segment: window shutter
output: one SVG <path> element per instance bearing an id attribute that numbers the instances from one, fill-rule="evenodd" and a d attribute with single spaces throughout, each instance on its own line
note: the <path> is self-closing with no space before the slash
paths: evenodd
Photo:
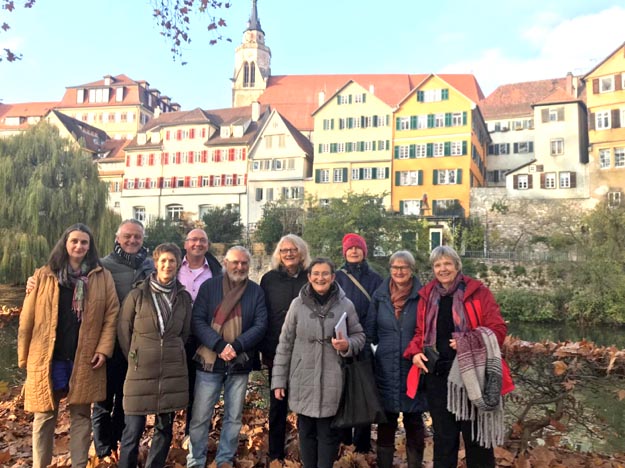
<path id="1" fill-rule="evenodd" d="M 262 199 L 262 188 L 256 188 L 255 193 L 255 200 L 257 201 L 261 201 Z"/>
<path id="2" fill-rule="evenodd" d="M 315 183 L 319 183 L 320 181 L 320 171 L 321 170 L 317 169 L 315 171 Z"/>
<path id="3" fill-rule="evenodd" d="M 410 146 L 409 144 L 409 158 L 411 159 L 415 159 L 416 157 L 416 146 L 415 144 L 411 144 Z"/>
<path id="4" fill-rule="evenodd" d="M 513 178 L 513 187 L 516 191 L 518 188 L 518 175 L 514 175 Z"/>
<path id="5" fill-rule="evenodd" d="M 191 129 L 190 130 L 189 135 L 191 139 L 194 139 L 195 137 L 195 129 L 193 128 Z"/>
<path id="6" fill-rule="evenodd" d="M 341 100 L 342 101 L 341 97 L 339 94 L 337 97 L 337 105 L 341 105 L 342 104 Z"/>
<path id="7" fill-rule="evenodd" d="M 448 100 L 449 98 L 449 89 L 445 88 L 446 89 L 442 89 L 441 94 L 441 99 L 444 100 Z"/>
<path id="8" fill-rule="evenodd" d="M 549 121 L 549 109 L 545 109 L 547 108 L 541 110 L 541 117 L 542 123 L 545 123 Z"/>
<path id="9" fill-rule="evenodd" d="M 468 112 L 464 111 L 462 117 L 462 124 L 465 125 L 467 124 L 467 113 Z"/>
<path id="10" fill-rule="evenodd" d="M 201 187 L 202 185 L 202 177 L 201 175 L 197 177 L 197 187 Z"/>
<path id="11" fill-rule="evenodd" d="M 433 143 L 427 143 L 426 148 L 426 156 L 428 157 L 432 157 L 433 155 Z"/>
<path id="12" fill-rule="evenodd" d="M 190 176 L 185 176 L 184 179 L 184 187 L 189 187 L 190 185 Z"/>
<path id="13" fill-rule="evenodd" d="M 506 153 L 509 154 L 510 152 L 510 144 L 508 143 L 505 144 L 506 149 Z"/>
<path id="14" fill-rule="evenodd" d="M 362 96 L 362 102 L 365 103 L 366 101 L 366 93 L 363 93 Z"/>
<path id="15" fill-rule="evenodd" d="M 163 152 L 163 165 L 165 165 L 169 164 L 169 153 L 165 152 L 164 154 Z"/>
<path id="16" fill-rule="evenodd" d="M 377 168 L 372 168 L 372 179 L 377 179 Z"/>
<path id="17" fill-rule="evenodd" d="M 128 181 L 129 180 L 125 179 L 123 181 L 123 188 L 126 189 L 127 189 L 128 185 Z"/>
<path id="18" fill-rule="evenodd" d="M 529 147 L 529 152 L 533 152 L 534 150 L 534 142 L 530 141 L 528 145 Z"/>
<path id="19" fill-rule="evenodd" d="M 376 151 L 376 143 L 375 139 L 372 143 L 372 150 L 375 151 Z"/>
<path id="20" fill-rule="evenodd" d="M 417 173 L 417 181 L 418 185 L 423 185 L 423 170 L 418 170 Z"/>
<path id="21" fill-rule="evenodd" d="M 245 148 L 242 148 L 242 159 L 245 160 L 246 160 L 247 152 L 247 148 L 243 147 Z"/>
<path id="22" fill-rule="evenodd" d="M 224 174 L 222 174 L 221 177 L 221 186 L 225 186 L 226 179 L 226 175 Z"/>
<path id="23" fill-rule="evenodd" d="M 390 140 L 386 140 L 385 142 L 385 146 L 384 149 L 389 149 L 390 147 Z"/>
<path id="24" fill-rule="evenodd" d="M 447 127 L 448 127 L 452 125 L 452 114 L 450 113 L 445 113 L 444 119 L 445 123 L 444 125 Z"/>
<path id="25" fill-rule="evenodd" d="M 348 180 L 348 170 L 347 168 L 343 168 L 343 182 L 347 182 Z"/>
<path id="26" fill-rule="evenodd" d="M 621 126 L 620 121 L 620 110 L 618 109 L 612 109 L 611 128 L 618 128 Z"/>
<path id="27" fill-rule="evenodd" d="M 132 157 L 128 156 L 126 158 L 126 167 L 129 167 L 130 166 L 130 162 L 131 158 Z"/>
<path id="28" fill-rule="evenodd" d="M 541 173 L 540 178 L 540 187 L 541 189 L 545 189 L 546 187 L 546 175 L 545 173 Z"/>
<path id="29" fill-rule="evenodd" d="M 336 153 L 337 151 L 337 144 L 335 143 L 331 143 L 330 146 L 330 152 L 332 153 Z"/>
<path id="30" fill-rule="evenodd" d="M 444 143 L 444 155 L 446 156 L 450 156 L 451 154 L 451 142 L 447 141 L 445 142 Z"/>
<path id="31" fill-rule="evenodd" d="M 373 125 L 373 127 L 377 127 L 378 125 L 378 116 L 376 115 L 374 115 L 372 119 Z"/>
<path id="32" fill-rule="evenodd" d="M 207 156 L 207 152 L 205 149 L 201 154 L 201 161 L 202 163 L 206 163 L 208 158 Z"/>
<path id="33" fill-rule="evenodd" d="M 400 147 L 396 146 L 394 148 L 394 158 L 397 159 L 399 158 L 399 148 Z"/>
<path id="34" fill-rule="evenodd" d="M 399 211 L 402 216 L 404 213 L 404 201 L 402 200 L 400 200 L 399 207 Z"/>
<path id="35" fill-rule="evenodd" d="M 419 102 L 423 102 L 424 98 L 424 92 L 422 91 L 417 91 L 417 101 Z"/>
<path id="36" fill-rule="evenodd" d="M 182 138 L 182 132 L 181 130 L 177 130 L 176 135 L 176 140 L 181 140 Z"/>
<path id="37" fill-rule="evenodd" d="M 358 169 L 359 173 L 359 180 L 363 180 L 364 176 L 364 169 L 362 168 L 360 168 Z"/>
<path id="38" fill-rule="evenodd" d="M 434 126 L 434 115 L 432 114 L 428 114 L 427 117 L 427 127 L 429 128 L 433 128 Z"/>
<path id="39" fill-rule="evenodd" d="M 557 109 L 557 120 L 560 121 L 564 121 L 564 107 L 561 107 Z"/>
<path id="40" fill-rule="evenodd" d="M 533 187 L 533 174 L 528 174 L 528 189 L 532 189 Z"/>
<path id="41" fill-rule="evenodd" d="M 352 102 L 352 96 L 350 93 L 348 96 L 348 103 L 351 104 Z"/>
<path id="42" fill-rule="evenodd" d="M 514 153 L 518 153 L 518 143 L 513 143 L 513 151 Z"/>
<path id="43" fill-rule="evenodd" d="M 542 165 L 536 165 L 536 171 L 539 172 L 543 172 L 544 170 L 544 165 L 540 164 Z"/>
<path id="44" fill-rule="evenodd" d="M 438 170 L 434 169 L 436 170 L 433 170 L 433 185 L 438 185 Z"/>
<path id="45" fill-rule="evenodd" d="M 615 90 L 617 91 L 622 90 L 622 74 L 620 73 L 616 74 L 615 74 L 614 78 L 615 82 Z"/>
<path id="46" fill-rule="evenodd" d="M 570 175 L 570 187 L 572 188 L 576 188 L 576 174 L 575 172 L 571 172 Z"/>
<path id="47" fill-rule="evenodd" d="M 467 153 L 467 143 L 468 142 L 464 141 L 462 143 L 462 155 L 466 155 Z"/>
<path id="48" fill-rule="evenodd" d="M 387 179 L 389 179 L 390 173 L 390 168 L 388 167 L 386 167 L 385 170 L 384 178 Z"/>
<path id="49" fill-rule="evenodd" d="M 210 186 L 214 186 L 214 177 L 215 176 L 211 175 L 209 177 L 209 184 Z"/>
<path id="50" fill-rule="evenodd" d="M 134 181 L 134 188 L 137 189 L 139 185 L 139 178 L 135 178 Z"/>
<path id="51" fill-rule="evenodd" d="M 159 177 L 157 180 L 157 188 L 163 188 L 163 177 Z"/>
<path id="52" fill-rule="evenodd" d="M 320 153 L 321 155 L 322 151 L 322 144 L 318 144 L 318 153 Z"/>
<path id="53" fill-rule="evenodd" d="M 401 125 L 400 120 L 400 118 L 398 117 L 396 117 L 396 130 L 400 130 Z"/>
<path id="54" fill-rule="evenodd" d="M 590 113 L 588 124 L 589 128 L 589 130 L 595 130 L 595 113 Z"/>
<path id="55" fill-rule="evenodd" d="M 235 157 L 235 150 L 234 148 L 230 148 L 228 154 L 228 160 L 230 161 L 234 161 Z"/>
<path id="56" fill-rule="evenodd" d="M 401 173 L 398 171 L 396 171 L 395 174 L 395 186 L 400 186 L 401 178 Z"/>
<path id="57" fill-rule="evenodd" d="M 418 116 L 414 115 L 410 117 L 410 128 L 412 129 L 416 129 L 417 127 L 417 117 Z"/>
<path id="58" fill-rule="evenodd" d="M 167 131 L 166 132 L 166 140 L 170 140 L 171 135 L 169 130 Z"/>
<path id="59" fill-rule="evenodd" d="M 152 152 L 150 155 L 149 153 L 148 164 L 151 166 L 155 165 L 154 164 L 155 156 Z"/>
<path id="60" fill-rule="evenodd" d="M 457 169 L 456 174 L 456 184 L 462 184 L 462 169 Z"/>
<path id="61" fill-rule="evenodd" d="M 360 118 L 361 128 L 365 128 L 366 126 L 366 120 L 365 116 L 360 116 Z"/>
<path id="62" fill-rule="evenodd" d="M 593 94 L 599 94 L 599 80 L 597 79 L 593 79 L 592 84 L 592 88 Z"/>
<path id="63" fill-rule="evenodd" d="M 352 142 L 347 142 L 346 145 L 346 152 L 351 152 L 353 151 L 352 146 Z"/>

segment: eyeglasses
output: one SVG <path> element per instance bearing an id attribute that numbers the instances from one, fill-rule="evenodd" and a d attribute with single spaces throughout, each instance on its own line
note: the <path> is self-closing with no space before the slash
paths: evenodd
<path id="1" fill-rule="evenodd" d="M 279 252 L 281 254 L 293 254 L 298 253 L 298 248 L 282 248 L 284 249 L 280 249 Z"/>
<path id="2" fill-rule="evenodd" d="M 321 272 L 317 271 L 313 271 L 315 272 L 311 272 L 310 275 L 312 277 L 328 277 L 332 275 L 332 272 L 324 271 Z"/>
<path id="3" fill-rule="evenodd" d="M 390 266 L 390 270 L 393 271 L 397 272 L 401 272 L 405 271 L 410 270 L 410 267 L 408 266 L 398 266 L 392 265 L 394 266 Z"/>
<path id="4" fill-rule="evenodd" d="M 186 241 L 194 243 L 208 244 L 208 239 L 202 238 L 192 237 L 194 238 L 186 238 Z"/>

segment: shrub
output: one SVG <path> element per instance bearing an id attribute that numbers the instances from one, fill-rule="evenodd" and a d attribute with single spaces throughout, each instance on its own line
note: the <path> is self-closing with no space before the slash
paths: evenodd
<path id="1" fill-rule="evenodd" d="M 518 289 L 505 289 L 500 291 L 495 295 L 502 312 L 503 317 L 508 320 L 535 322 L 559 320 L 563 319 L 555 308 L 552 298 L 550 294 Z"/>

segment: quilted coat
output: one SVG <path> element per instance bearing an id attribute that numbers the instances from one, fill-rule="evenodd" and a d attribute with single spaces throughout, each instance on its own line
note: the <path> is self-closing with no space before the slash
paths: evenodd
<path id="1" fill-rule="evenodd" d="M 165 328 L 164 334 L 161 338 L 156 311 L 150 290 L 149 279 L 146 279 L 129 293 L 122 306 L 118 323 L 118 340 L 123 353 L 129 363 L 124 387 L 123 407 L 126 414 L 139 415 L 166 413 L 186 408 L 188 403 L 188 372 L 184 345 L 190 333 L 192 298 L 180 283 L 177 284 L 177 293 L 172 306 L 172 315 Z"/>
<path id="2" fill-rule="evenodd" d="M 51 367 L 58 320 L 59 289 L 58 278 L 47 265 L 36 270 L 34 275 L 35 287 L 25 298 L 19 322 L 18 341 L 18 364 L 20 368 L 26 368 L 27 374 L 24 390 L 25 397 L 24 404 L 25 410 L 31 412 L 48 412 L 54 409 Z M 85 310 L 80 328 L 73 370 L 70 378 L 67 404 L 86 404 L 106 399 L 106 365 L 94 370 L 90 361 L 96 352 L 101 353 L 110 358 L 115 344 L 116 326 L 119 305 L 114 283 L 110 272 L 99 266 L 88 273 L 88 284 Z"/>
<path id="3" fill-rule="evenodd" d="M 282 329 L 272 372 L 271 389 L 288 388 L 288 398 L 289 408 L 296 413 L 315 418 L 333 417 L 338 409 L 343 386 L 343 380 L 340 356 L 331 344 L 334 328 L 343 313 L 347 311 L 347 317 L 349 349 L 344 353 L 344 357 L 355 356 L 365 345 L 365 336 L 354 307 L 338 284 L 334 283 L 327 303 L 321 307 L 313 298 L 310 284 L 303 287 L 298 297 L 293 300 L 289 309 Z"/>

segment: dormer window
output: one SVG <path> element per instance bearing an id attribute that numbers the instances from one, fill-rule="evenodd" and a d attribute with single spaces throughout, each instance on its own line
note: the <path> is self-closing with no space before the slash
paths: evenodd
<path id="1" fill-rule="evenodd" d="M 223 138 L 229 138 L 231 134 L 231 132 L 230 127 L 221 127 L 220 130 L 220 136 Z"/>
<path id="2" fill-rule="evenodd" d="M 122 87 L 120 87 L 116 89 L 115 94 L 115 98 L 116 102 L 122 102 L 123 100 L 124 92 L 124 88 Z"/>
<path id="3" fill-rule="evenodd" d="M 78 89 L 77 92 L 77 98 L 76 102 L 79 103 L 83 103 L 84 101 L 84 94 L 85 90 L 83 89 Z"/>

